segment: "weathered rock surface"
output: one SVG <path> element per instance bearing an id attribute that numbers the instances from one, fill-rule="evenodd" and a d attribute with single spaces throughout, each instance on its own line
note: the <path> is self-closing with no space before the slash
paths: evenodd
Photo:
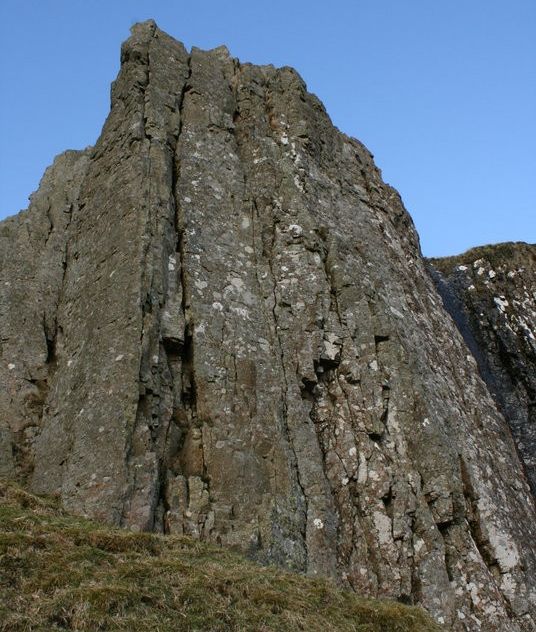
<path id="1" fill-rule="evenodd" d="M 67 261 L 69 227 L 72 217 L 78 210 L 79 191 L 88 163 L 88 152 L 68 151 L 57 158 L 42 179 L 39 190 L 31 196 L 30 209 L 0 223 L 0 378 L 3 386 L 0 392 L 0 477 L 16 473 L 22 477 L 28 476 L 32 467 L 34 440 L 41 427 L 59 356 L 58 341 L 58 311 L 63 293 Z"/>
<path id="2" fill-rule="evenodd" d="M 60 157 L 46 176 L 28 211 L 0 225 L 0 298 L 2 397 L 0 404 L 2 474 L 26 479 L 35 491 L 60 494 L 66 507 L 125 527 L 183 533 L 246 551 L 254 558 L 310 573 L 330 576 L 360 592 L 419 603 L 453 630 L 533 630 L 536 595 L 536 517 L 534 505 L 509 429 L 427 273 L 414 228 L 396 192 L 385 184 L 365 147 L 335 130 L 322 106 L 292 69 L 242 65 L 224 49 L 188 51 L 149 22 L 136 26 L 122 49 L 122 69 L 112 89 L 112 111 L 94 148 Z"/>
<path id="3" fill-rule="evenodd" d="M 432 276 L 448 310 L 451 314 L 478 363 L 480 373 L 494 397 L 500 410 L 509 423 L 533 493 L 536 497 L 536 246 L 523 243 L 506 243 L 473 249 L 459 256 L 432 260 Z"/>

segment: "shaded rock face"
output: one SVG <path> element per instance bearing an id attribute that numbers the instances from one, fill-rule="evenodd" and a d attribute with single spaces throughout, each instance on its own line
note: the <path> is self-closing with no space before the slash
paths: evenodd
<path id="1" fill-rule="evenodd" d="M 510 426 L 533 493 L 536 497 L 536 246 L 523 243 L 507 243 L 499 245 L 477 248 L 457 257 L 430 260 L 432 275 L 446 308 L 451 314 L 478 363 L 480 373 Z"/>
<path id="2" fill-rule="evenodd" d="M 0 403 L 2 474 L 24 478 L 36 492 L 60 494 L 67 508 L 125 527 L 179 533 L 238 548 L 258 560 L 332 578 L 356 591 L 418 603 L 453 630 L 530 630 L 534 624 L 536 561 L 536 518 L 534 506 L 510 432 L 425 269 L 414 228 L 396 192 L 385 184 L 365 147 L 335 130 L 322 106 L 292 69 L 241 65 L 223 49 L 189 52 L 150 22 L 136 26 L 122 49 L 122 69 L 112 89 L 112 110 L 95 148 L 58 157 L 26 211 L 0 225 L 1 378 L 6 385 Z"/>

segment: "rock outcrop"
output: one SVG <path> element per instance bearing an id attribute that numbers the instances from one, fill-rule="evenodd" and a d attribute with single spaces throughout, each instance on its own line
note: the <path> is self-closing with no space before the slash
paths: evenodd
<path id="1" fill-rule="evenodd" d="M 95 147 L 61 156 L 47 173 L 28 210 L 0 224 L 0 289 L 1 355 L 0 446 L 2 474 L 25 480 L 35 492 L 60 495 L 66 508 L 133 529 L 183 533 L 244 551 L 257 560 L 328 577 L 361 593 L 419 603 L 452 630 L 520 631 L 534 629 L 536 594 L 536 513 L 509 428 L 426 271 L 414 227 L 395 190 L 384 184 L 368 150 L 333 127 L 323 107 L 292 69 L 241 65 L 223 48 L 190 52 L 149 22 L 137 25 L 122 49 L 121 73 L 112 86 L 112 110 Z"/>
<path id="2" fill-rule="evenodd" d="M 510 426 L 533 493 L 536 497 L 536 246 L 523 243 L 506 243 L 473 249 L 457 257 L 430 260 L 434 280 L 446 308 L 451 314 L 478 363 L 480 373 Z"/>

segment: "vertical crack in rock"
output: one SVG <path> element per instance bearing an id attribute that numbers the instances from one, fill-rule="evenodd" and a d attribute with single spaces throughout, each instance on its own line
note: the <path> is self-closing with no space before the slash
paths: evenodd
<path id="1" fill-rule="evenodd" d="M 336 382 L 345 400 L 348 415 L 352 418 L 352 413 L 345 391 L 341 387 L 338 371 L 344 349 L 344 340 L 333 331 L 329 332 L 325 329 L 327 323 L 331 322 L 330 316 L 334 314 L 340 331 L 342 327 L 342 321 L 337 302 L 337 291 L 333 283 L 331 271 L 329 267 L 330 251 L 330 246 L 329 242 L 324 242 L 320 249 L 321 262 L 324 273 L 329 303 L 327 317 L 322 319 L 320 325 L 320 334 L 323 341 L 323 350 L 319 357 L 313 358 L 313 365 L 316 376 L 316 382 L 309 382 L 306 377 L 302 394 L 311 396 L 312 405 L 309 414 L 311 420 L 317 436 L 322 455 L 322 465 L 325 478 L 329 482 L 331 491 L 337 502 L 335 509 L 337 513 L 337 559 L 339 563 L 348 564 L 349 558 L 348 553 L 342 550 L 341 544 L 345 539 L 342 535 L 344 528 L 344 520 L 341 514 L 340 508 L 343 501 L 340 497 L 341 487 L 341 481 L 345 481 L 344 488 L 350 481 L 349 474 L 343 462 L 331 446 L 333 442 L 330 435 L 337 423 L 331 411 L 328 417 L 322 415 L 323 399 L 327 393 L 329 399 L 333 402 L 331 393 L 332 383 Z M 336 459 L 339 467 L 335 468 L 327 462 L 329 457 Z M 352 507 L 352 521 L 357 520 L 356 510 Z M 340 470 L 344 471 L 341 479 Z"/>
<path id="2" fill-rule="evenodd" d="M 140 200 L 140 219 L 143 224 L 142 231 L 140 277 L 140 285 L 142 293 L 140 297 L 141 317 L 139 387 L 140 391 L 132 426 L 127 436 L 126 465 L 130 479 L 123 506 L 121 524 L 127 524 L 142 529 L 152 528 L 154 520 L 155 498 L 147 498 L 144 487 L 150 486 L 155 476 L 154 463 L 143 462 L 152 455 L 154 438 L 140 435 L 150 433 L 150 425 L 153 390 L 146 384 L 148 379 L 144 372 L 148 369 L 144 365 L 148 362 L 149 344 L 148 321 L 153 310 L 154 295 L 150 276 L 154 273 L 151 249 L 154 237 L 153 214 L 151 190 L 156 184 L 151 180 L 154 176 L 151 167 L 151 135 L 147 130 L 148 120 L 147 108 L 149 97 L 148 91 L 151 84 L 151 61 L 150 52 L 154 37 L 154 27 L 150 26 L 151 33 L 148 40 L 143 42 L 138 52 L 133 48 L 133 57 L 138 55 L 140 69 L 143 73 L 140 83 L 140 100 L 142 104 L 140 118 L 140 143 L 143 148 L 144 172 L 143 196 Z"/>
<path id="3" fill-rule="evenodd" d="M 470 527 L 472 538 L 484 561 L 488 567 L 496 577 L 500 574 L 500 570 L 493 552 L 490 548 L 490 544 L 484 535 L 478 507 L 478 497 L 474 490 L 466 464 L 460 458 L 460 466 L 462 478 L 464 495 L 467 505 L 467 514 L 466 518 Z"/>
<path id="4" fill-rule="evenodd" d="M 178 378 L 180 385 L 180 392 L 174 406 L 173 418 L 178 425 L 181 436 L 174 453 L 170 454 L 171 459 L 175 461 L 174 478 L 166 488 L 166 498 L 165 502 L 167 511 L 166 529 L 177 530 L 199 537 L 203 534 L 207 516 L 210 510 L 209 504 L 194 520 L 190 520 L 192 506 L 198 501 L 199 492 L 210 504 L 210 487 L 205 465 L 202 430 L 203 422 L 199 418 L 197 408 L 197 389 L 195 373 L 195 359 L 194 336 L 195 324 L 191 310 L 192 293 L 189 279 L 187 274 L 188 266 L 185 237 L 188 229 L 188 218 L 180 197 L 181 165 L 181 135 L 184 123 L 184 104 L 187 93 L 192 89 L 190 82 L 192 76 L 191 57 L 188 57 L 188 73 L 179 100 L 180 121 L 178 134 L 174 150 L 173 191 L 175 205 L 175 226 L 178 273 L 182 334 L 178 339 L 164 338 L 164 346 L 168 348 L 168 357 L 171 361 L 175 353 L 180 365 L 180 374 Z M 178 503 L 173 504 L 171 496 L 179 494 Z M 176 486 L 176 491 L 171 490 L 171 486 Z"/>
<path id="5" fill-rule="evenodd" d="M 192 388 L 194 397 L 193 402 L 195 409 L 195 383 L 193 383 L 193 353 L 192 338 L 187 319 L 186 288 L 186 267 L 184 258 L 183 241 L 185 221 L 181 214 L 181 208 L 177 184 L 180 180 L 180 162 L 177 157 L 183 123 L 183 105 L 191 74 L 190 55 L 187 60 L 188 71 L 177 104 L 179 115 L 178 128 L 173 149 L 171 194 L 173 201 L 173 233 L 175 240 L 175 247 L 168 257 L 168 296 L 177 295 L 171 300 L 180 311 L 180 318 L 175 314 L 175 322 L 168 323 L 174 316 L 166 310 L 167 302 L 163 308 L 163 322 L 161 326 L 162 343 L 172 382 L 172 414 L 165 441 L 165 456 L 161 468 L 160 502 L 164 513 L 162 527 L 165 533 L 171 530 L 170 520 L 173 510 L 170 499 L 173 476 L 183 475 L 176 463 L 181 451 L 184 447 L 184 424 L 189 422 L 185 409 L 190 409 L 190 421 L 192 416 Z M 190 502 L 186 484 L 184 503 Z"/>
<path id="6" fill-rule="evenodd" d="M 132 512 L 141 513 L 141 528 L 168 529 L 167 477 L 170 463 L 176 456 L 169 444 L 177 439 L 175 426 L 178 419 L 173 385 L 178 364 L 181 372 L 181 405 L 195 421 L 195 386 L 192 363 L 193 353 L 191 327 L 186 311 L 186 275 L 181 245 L 184 228 L 176 198 L 177 166 L 175 158 L 182 128 L 182 106 L 190 73 L 189 58 L 184 49 L 155 29 L 148 46 L 146 84 L 144 88 L 143 131 L 147 146 L 148 187 L 145 200 L 146 214 L 145 237 L 141 287 L 142 331 L 141 335 L 140 392 L 130 451 L 131 490 L 127 494 L 128 509 L 123 521 L 133 523 Z M 168 300 L 174 301 L 173 292 L 177 292 L 182 315 L 167 313 Z M 184 327 L 178 334 L 176 330 L 182 322 Z M 161 67 L 164 58 L 169 67 Z M 164 81 L 174 80 L 169 87 Z M 164 96 L 164 103 L 157 101 Z"/>

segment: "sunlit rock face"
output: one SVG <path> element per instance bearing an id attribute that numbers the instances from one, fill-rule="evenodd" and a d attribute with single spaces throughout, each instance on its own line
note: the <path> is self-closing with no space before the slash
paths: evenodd
<path id="1" fill-rule="evenodd" d="M 536 496 L 536 246 L 520 242 L 476 248 L 456 257 L 431 260 L 431 272 L 446 307 L 457 324 L 478 363 L 480 372 L 501 411 L 509 423 L 533 493 Z"/>
<path id="2" fill-rule="evenodd" d="M 181 533 L 241 550 L 260 561 L 333 578 L 358 592 L 419 603 L 451 630 L 521 631 L 533 629 L 536 574 L 536 518 L 533 501 L 509 429 L 425 268 L 414 227 L 395 190 L 384 184 L 368 150 L 334 128 L 322 105 L 292 69 L 242 65 L 223 48 L 189 52 L 150 22 L 136 26 L 122 49 L 121 72 L 112 87 L 112 109 L 95 148 L 61 155 L 47 172 L 29 210 L 0 224 L 0 304 L 1 342 L 0 447 L 2 475 L 24 479 L 36 492 L 59 494 L 68 509 L 129 528 Z"/>

